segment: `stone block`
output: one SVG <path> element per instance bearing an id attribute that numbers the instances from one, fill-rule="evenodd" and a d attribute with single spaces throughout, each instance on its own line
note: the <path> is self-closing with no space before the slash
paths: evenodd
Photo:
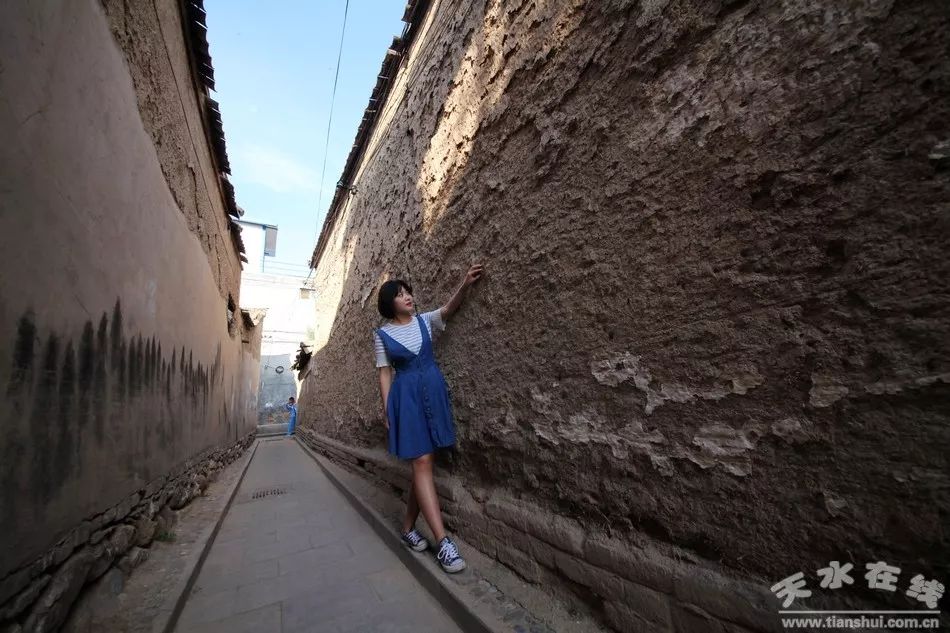
<path id="1" fill-rule="evenodd" d="M 486 510 L 488 515 L 505 523 L 510 526 L 528 533 L 564 551 L 581 556 L 584 551 L 585 531 L 575 522 L 550 512 L 538 509 L 532 511 L 506 500 L 493 498 L 486 502 Z"/>
<path id="2" fill-rule="evenodd" d="M 117 562 L 117 567 L 127 574 L 131 574 L 133 570 L 146 560 L 148 559 L 149 553 L 147 550 L 137 547 L 133 547 Z"/>
<path id="3" fill-rule="evenodd" d="M 529 555 L 532 540 L 536 540 L 525 532 L 512 527 L 500 521 L 485 516 L 484 520 L 486 524 L 484 531 L 488 534 L 494 537 L 500 542 L 504 543 L 511 547 L 519 549 Z"/>
<path id="4" fill-rule="evenodd" d="M 610 572 L 592 565 L 572 555 L 562 552 L 555 552 L 555 560 L 556 568 L 566 577 L 577 583 L 590 588 L 598 595 L 607 600 L 622 600 L 624 596 L 622 581 L 619 577 Z"/>
<path id="5" fill-rule="evenodd" d="M 462 502 L 457 505 L 457 516 L 468 524 L 478 529 L 485 530 L 489 525 L 489 521 L 481 507 L 476 504 Z"/>
<path id="6" fill-rule="evenodd" d="M 456 501 L 461 497 L 458 490 L 459 484 L 456 480 L 446 477 L 439 477 L 435 479 L 435 485 L 438 495 L 439 495 L 451 501 Z"/>
<path id="7" fill-rule="evenodd" d="M 575 522 L 557 515 L 542 513 L 528 513 L 526 523 L 527 531 L 533 535 L 562 550 L 579 556 L 583 556 L 583 547 L 586 536 L 586 531 Z"/>
<path id="8" fill-rule="evenodd" d="M 107 509 L 102 515 L 102 524 L 107 525 L 115 521 L 116 519 L 117 508 L 114 506 Z"/>
<path id="9" fill-rule="evenodd" d="M 527 550 L 536 561 L 549 569 L 556 570 L 556 558 L 555 560 L 556 550 L 552 546 L 540 540 L 529 535 L 525 535 L 527 539 Z"/>
<path id="10" fill-rule="evenodd" d="M 616 602 L 606 602 L 604 606 L 604 612 L 608 623 L 615 629 L 623 633 L 637 632 L 638 633 L 672 633 L 673 630 L 669 624 L 661 624 L 645 620 L 637 615 L 636 613 L 624 605 Z"/>
<path id="11" fill-rule="evenodd" d="M 48 550 L 47 552 L 33 562 L 29 569 L 29 579 L 35 578 L 50 569 L 53 565 L 54 550 Z M 0 599 L 0 603 L 2 603 L 2 599 Z"/>
<path id="12" fill-rule="evenodd" d="M 525 520 L 525 511 L 520 507 L 507 501 L 493 497 L 485 503 L 485 511 L 489 516 L 523 532 L 526 531 Z"/>
<path id="13" fill-rule="evenodd" d="M 145 497 L 152 497 L 160 491 L 164 487 L 167 482 L 167 477 L 163 476 L 160 476 L 151 481 L 147 486 L 145 490 Z"/>
<path id="14" fill-rule="evenodd" d="M 77 535 L 77 531 L 72 531 L 63 539 L 57 543 L 53 550 L 52 563 L 55 566 L 59 565 L 68 558 L 77 547 L 76 539 Z"/>
<path id="15" fill-rule="evenodd" d="M 460 521 L 457 516 L 456 516 L 443 507 L 441 512 L 444 524 L 447 528 L 453 531 L 457 531 L 460 525 Z"/>
<path id="16" fill-rule="evenodd" d="M 496 547 L 496 556 L 497 560 L 508 567 L 526 581 L 535 584 L 541 584 L 543 577 L 540 567 L 536 561 L 524 552 L 520 550 L 499 543 Z"/>
<path id="17" fill-rule="evenodd" d="M 98 546 L 91 549 L 94 557 L 94 561 L 88 573 L 87 581 L 92 581 L 97 579 L 105 573 L 111 566 L 117 555 L 116 551 L 109 542 Z"/>
<path id="18" fill-rule="evenodd" d="M 145 516 L 141 516 L 135 523 L 135 529 L 134 544 L 140 547 L 145 547 L 149 545 L 154 538 L 156 527 L 156 522 L 150 519 Z"/>
<path id="19" fill-rule="evenodd" d="M 86 581 L 88 573 L 95 560 L 92 552 L 88 549 L 84 549 L 71 556 L 57 571 L 31 610 L 24 627 L 28 632 L 45 633 L 57 630 L 65 620 L 72 605 Z"/>
<path id="20" fill-rule="evenodd" d="M 493 558 L 497 558 L 497 542 L 495 538 L 479 530 L 467 526 L 461 533 L 464 539 L 482 553 Z"/>
<path id="21" fill-rule="evenodd" d="M 173 490 L 167 502 L 170 507 L 175 510 L 178 510 L 187 505 L 191 498 L 191 489 L 189 486 L 182 484 L 178 484 Z"/>
<path id="22" fill-rule="evenodd" d="M 23 568 L 15 572 L 4 577 L 0 584 L 0 604 L 4 603 L 13 596 L 17 594 L 27 587 L 31 579 L 31 568 Z"/>
<path id="23" fill-rule="evenodd" d="M 156 521 L 157 525 L 155 530 L 159 533 L 172 531 L 178 522 L 178 513 L 166 505 L 162 507 L 157 516 Z"/>
<path id="24" fill-rule="evenodd" d="M 131 547 L 136 531 L 135 525 L 124 524 L 115 527 L 109 538 L 110 543 L 117 555 L 122 555 Z"/>
<path id="25" fill-rule="evenodd" d="M 113 527 L 107 527 L 93 532 L 90 537 L 89 542 L 90 545 L 96 545 L 108 538 L 115 528 Z"/>
<path id="26" fill-rule="evenodd" d="M 598 538 L 586 540 L 584 548 L 584 559 L 595 565 L 609 570 L 629 580 L 665 593 L 673 593 L 673 579 L 683 565 L 677 561 L 624 543 L 615 539 Z"/>
<path id="27" fill-rule="evenodd" d="M 675 631 L 678 633 L 726 633 L 726 630 L 721 622 L 701 609 L 692 605 L 675 604 L 672 608 L 672 614 Z"/>
<path id="28" fill-rule="evenodd" d="M 150 520 L 154 520 L 160 509 L 161 505 L 157 503 L 154 499 L 150 499 L 145 502 L 144 506 L 144 510 L 142 515 L 146 517 Z"/>
<path id="29" fill-rule="evenodd" d="M 768 591 L 767 587 L 757 588 L 749 584 L 733 580 L 706 569 L 696 568 L 690 573 L 679 575 L 674 582 L 674 594 L 679 601 L 688 605 L 694 605 L 717 618 L 738 624 L 757 631 L 780 632 L 782 628 L 777 609 L 778 603 Z"/>
<path id="30" fill-rule="evenodd" d="M 91 522 L 83 520 L 75 530 L 76 534 L 76 541 L 77 547 L 81 546 L 89 540 L 93 531 Z"/>
<path id="31" fill-rule="evenodd" d="M 105 524 L 104 519 L 103 513 L 99 513 L 90 519 L 91 533 L 91 538 L 95 537 L 96 534 L 101 531 Z"/>
<path id="32" fill-rule="evenodd" d="M 142 496 L 138 493 L 134 493 L 121 501 L 116 508 L 116 520 L 122 520 L 131 513 L 132 510 L 139 502 Z"/>
<path id="33" fill-rule="evenodd" d="M 669 595 L 638 584 L 620 579 L 623 592 L 622 604 L 628 609 L 643 620 L 668 628 L 672 628 L 671 600 Z"/>
<path id="34" fill-rule="evenodd" d="M 48 585 L 51 580 L 51 576 L 46 573 L 33 581 L 22 591 L 0 609 L 0 621 L 12 619 L 19 615 L 35 602 L 43 589 Z"/>

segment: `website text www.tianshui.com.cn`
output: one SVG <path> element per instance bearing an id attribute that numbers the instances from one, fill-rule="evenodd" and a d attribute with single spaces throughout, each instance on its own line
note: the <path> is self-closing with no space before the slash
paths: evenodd
<path id="1" fill-rule="evenodd" d="M 836 615 L 782 616 L 783 627 L 791 630 L 800 629 L 812 630 L 817 629 L 826 629 L 833 630 L 837 629 L 890 630 L 937 630 L 940 626 L 939 617 L 899 616 L 879 614 L 875 615 Z"/>

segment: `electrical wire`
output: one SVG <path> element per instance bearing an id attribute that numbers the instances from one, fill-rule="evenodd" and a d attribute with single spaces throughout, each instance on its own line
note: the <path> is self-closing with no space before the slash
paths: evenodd
<path id="1" fill-rule="evenodd" d="M 320 213 L 322 202 L 322 195 L 324 187 L 324 182 L 330 135 L 336 93 L 344 40 L 348 12 L 349 0 L 346 0 L 339 48 L 331 99 L 324 153 L 318 197 L 317 210 L 317 219 L 315 225 L 314 236 L 312 241 L 315 245 L 320 226 Z"/>

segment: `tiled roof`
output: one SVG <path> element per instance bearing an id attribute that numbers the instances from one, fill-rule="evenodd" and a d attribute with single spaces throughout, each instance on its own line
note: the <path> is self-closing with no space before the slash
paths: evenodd
<path id="1" fill-rule="evenodd" d="M 209 92 L 215 90 L 214 71 L 207 38 L 206 12 L 203 5 L 203 0 L 184 0 L 185 9 L 184 22 L 193 69 L 197 79 L 205 89 L 202 100 L 204 113 L 213 154 L 219 171 L 219 180 L 228 216 L 230 233 L 234 244 L 242 260 L 246 262 L 244 245 L 236 219 L 241 215 L 236 203 L 234 189 L 228 178 L 230 171 L 223 126 L 218 102 L 211 98 Z"/>

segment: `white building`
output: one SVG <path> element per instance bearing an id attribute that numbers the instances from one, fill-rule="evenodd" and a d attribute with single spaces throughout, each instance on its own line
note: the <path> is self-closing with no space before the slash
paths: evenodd
<path id="1" fill-rule="evenodd" d="M 265 269 L 265 257 L 275 257 L 278 228 L 276 225 L 264 224 L 246 220 L 237 220 L 242 229 L 241 234 L 244 243 L 248 265 L 245 272 L 254 272 L 263 273 Z"/>
<path id="2" fill-rule="evenodd" d="M 316 312 L 314 291 L 306 285 L 306 275 L 278 274 L 263 271 L 271 269 L 269 258 L 276 256 L 277 226 L 241 220 L 242 234 L 249 264 L 242 274 L 241 303 L 245 309 L 263 309 L 267 311 L 263 322 L 259 406 L 259 418 L 260 422 L 281 421 L 286 417 L 282 407 L 290 396 L 297 396 L 299 385 L 291 368 L 301 343 L 312 344 Z"/>

